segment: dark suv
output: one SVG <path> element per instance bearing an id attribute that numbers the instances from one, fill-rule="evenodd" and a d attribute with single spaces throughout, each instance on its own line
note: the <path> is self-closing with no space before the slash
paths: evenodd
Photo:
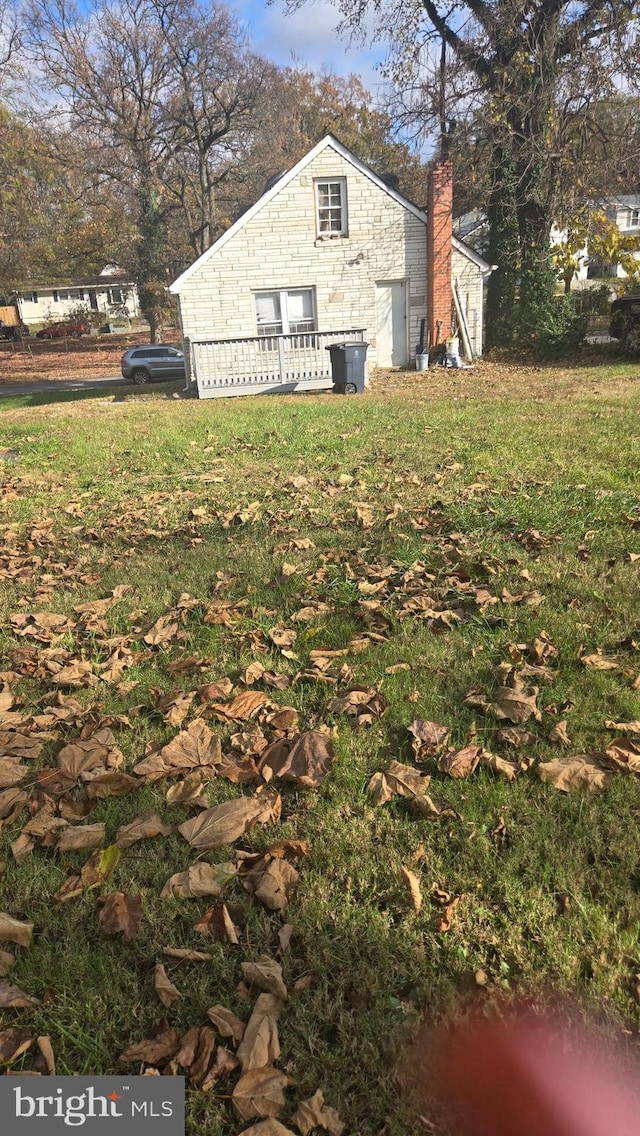
<path id="1" fill-rule="evenodd" d="M 609 332 L 612 337 L 622 341 L 626 352 L 633 353 L 640 353 L 640 294 L 623 296 L 611 303 L 610 314 L 610 325 Z"/>
<path id="2" fill-rule="evenodd" d="M 123 355 L 121 361 L 121 370 L 123 377 L 137 384 L 145 384 L 158 380 L 186 379 L 184 356 L 182 351 L 174 347 L 166 345 L 144 345 L 130 348 Z"/>

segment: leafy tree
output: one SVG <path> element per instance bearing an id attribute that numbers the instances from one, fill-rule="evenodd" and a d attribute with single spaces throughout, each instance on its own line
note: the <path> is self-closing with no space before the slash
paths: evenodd
<path id="1" fill-rule="evenodd" d="M 400 83 L 410 83 L 415 72 L 409 60 L 421 60 L 421 53 L 443 42 L 454 62 L 445 115 L 438 93 L 414 102 L 414 111 L 433 123 L 472 112 L 479 114 L 490 149 L 487 207 L 490 234 L 488 258 L 499 267 L 488 280 L 487 334 L 490 342 L 542 335 L 547 321 L 553 321 L 554 276 L 548 235 L 566 170 L 569 138 L 575 136 L 595 95 L 613 94 L 624 70 L 630 68 L 628 42 L 640 5 L 637 0 L 617 4 L 604 0 L 464 0 L 451 4 L 446 0 L 402 0 L 383 8 L 369 0 L 338 0 L 347 27 L 359 27 L 372 8 L 378 12 L 378 29 L 391 37 L 397 47 L 394 74 Z"/>
<path id="2" fill-rule="evenodd" d="M 117 253 L 113 234 L 118 233 L 117 202 L 101 203 L 89 208 L 84 194 L 83 163 L 74 137 L 66 131 L 56 138 L 56 147 L 66 155 L 64 166 L 51 156 L 49 137 L 28 125 L 20 115 L 0 105 L 0 289 L 6 295 L 35 283 L 55 282 L 70 276 L 99 271 Z"/>

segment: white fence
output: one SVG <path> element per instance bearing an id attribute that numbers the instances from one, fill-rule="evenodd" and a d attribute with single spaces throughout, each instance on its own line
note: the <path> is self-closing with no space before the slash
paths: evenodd
<path id="1" fill-rule="evenodd" d="M 326 389 L 332 387 L 330 352 L 326 349 L 333 343 L 364 341 L 365 328 L 343 330 L 222 340 L 202 339 L 190 340 L 189 345 L 192 378 L 196 384 L 199 398 L 252 394 L 270 391 Z"/>

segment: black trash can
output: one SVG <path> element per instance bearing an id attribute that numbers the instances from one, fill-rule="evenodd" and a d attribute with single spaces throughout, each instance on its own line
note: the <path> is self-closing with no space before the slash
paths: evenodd
<path id="1" fill-rule="evenodd" d="M 333 392 L 341 394 L 352 394 L 364 392 L 366 358 L 368 343 L 358 342 L 332 344 L 326 348 L 330 354 L 333 385 Z"/>

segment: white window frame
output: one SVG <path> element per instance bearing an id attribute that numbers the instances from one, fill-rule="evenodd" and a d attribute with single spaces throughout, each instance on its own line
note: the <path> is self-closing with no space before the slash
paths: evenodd
<path id="1" fill-rule="evenodd" d="M 348 236 L 347 187 L 347 178 L 338 176 L 314 179 L 315 208 L 316 218 L 316 230 L 317 238 L 321 240 L 328 240 L 335 238 Z M 321 211 L 338 207 L 320 206 L 320 187 L 335 186 L 339 186 L 340 202 L 340 227 L 328 230 L 321 227 Z"/>
<path id="2" fill-rule="evenodd" d="M 277 334 L 292 335 L 312 334 L 317 331 L 317 314 L 315 288 L 306 286 L 300 287 L 290 287 L 286 289 L 264 289 L 254 292 L 254 312 L 258 337 L 263 338 L 271 337 Z M 297 292 L 308 292 L 311 297 L 313 327 L 291 331 L 288 306 L 288 295 Z M 279 298 L 280 310 L 280 321 L 282 328 L 281 332 L 261 331 L 261 326 L 258 321 L 256 300 L 261 296 L 271 296 L 276 294 Z M 268 323 L 269 327 L 274 326 Z M 303 322 L 312 322 L 308 320 Z"/>
<path id="3" fill-rule="evenodd" d="M 627 227 L 631 229 L 640 227 L 640 209 L 636 208 L 629 208 L 627 212 Z"/>

